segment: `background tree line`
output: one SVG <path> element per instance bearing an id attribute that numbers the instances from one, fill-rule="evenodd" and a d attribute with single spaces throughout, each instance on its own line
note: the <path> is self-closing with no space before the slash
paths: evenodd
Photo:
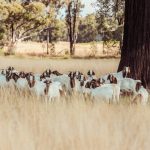
<path id="1" fill-rule="evenodd" d="M 75 50 L 75 42 L 79 43 L 97 41 L 101 40 L 106 41 L 119 41 L 122 43 L 123 30 L 124 16 L 124 0 L 97 0 L 95 4 L 90 7 L 95 7 L 96 12 L 92 14 L 88 14 L 87 16 L 82 16 L 81 13 L 84 7 L 81 0 L 48 0 L 50 1 L 44 0 L 0 0 L 0 42 L 1 46 L 5 44 L 9 46 L 8 52 L 13 52 L 13 49 L 19 40 L 20 41 L 28 40 L 35 41 L 45 41 L 49 42 L 58 41 L 70 41 L 70 54 L 73 55 Z M 63 12 L 64 17 L 60 17 Z"/>

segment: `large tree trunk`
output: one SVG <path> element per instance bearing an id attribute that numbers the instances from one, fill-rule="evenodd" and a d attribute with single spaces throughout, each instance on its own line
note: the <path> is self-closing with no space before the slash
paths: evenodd
<path id="1" fill-rule="evenodd" d="M 75 53 L 75 46 L 77 38 L 77 29 L 78 25 L 77 23 L 78 19 L 77 21 L 78 18 L 77 18 L 79 14 L 79 1 L 77 0 L 75 1 L 70 1 L 68 5 L 67 16 L 66 18 L 68 27 L 69 40 L 70 44 L 70 54 L 72 57 Z"/>
<path id="2" fill-rule="evenodd" d="M 16 43 L 16 34 L 13 22 L 10 27 L 11 35 L 11 37 L 9 38 L 11 38 L 9 43 L 8 46 L 7 53 L 9 54 L 13 54 L 14 52 L 15 47 Z"/>
<path id="3" fill-rule="evenodd" d="M 131 74 L 132 78 L 136 79 L 140 79 L 145 87 L 149 87 L 150 89 L 150 0 L 126 0 L 125 9 L 125 17 L 124 34 L 123 45 L 121 53 L 121 60 L 119 66 L 118 71 L 122 70 L 124 66 L 130 66 L 131 68 Z"/>

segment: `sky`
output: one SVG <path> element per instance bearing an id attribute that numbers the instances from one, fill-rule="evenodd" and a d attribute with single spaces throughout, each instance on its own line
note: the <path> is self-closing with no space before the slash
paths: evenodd
<path id="1" fill-rule="evenodd" d="M 82 2 L 85 6 L 82 12 L 82 15 L 85 16 L 88 14 L 95 12 L 95 10 L 94 6 L 90 6 L 93 5 L 91 4 L 97 1 L 95 0 L 81 0 Z"/>
<path id="2" fill-rule="evenodd" d="M 84 8 L 82 10 L 81 14 L 83 17 L 89 14 L 96 12 L 94 6 L 91 5 L 97 1 L 95 0 L 81 0 L 82 4 L 84 4 Z M 62 9 L 59 17 L 62 18 L 66 17 L 65 16 L 65 11 L 66 10 Z"/>

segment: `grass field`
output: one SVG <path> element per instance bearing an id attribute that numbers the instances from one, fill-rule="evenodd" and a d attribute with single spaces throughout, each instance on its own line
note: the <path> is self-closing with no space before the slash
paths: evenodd
<path id="1" fill-rule="evenodd" d="M 89 43 L 77 43 L 76 46 L 75 56 L 78 57 L 89 57 L 93 56 L 102 57 L 118 56 L 119 50 L 119 43 L 116 44 L 112 46 L 110 44 L 109 48 L 106 46 L 105 45 L 103 49 L 103 42 L 93 42 Z M 47 51 L 47 43 L 43 42 L 44 43 L 37 42 L 33 42 L 27 41 L 29 42 L 19 42 L 15 47 L 15 53 L 21 55 L 25 55 L 25 54 L 33 56 L 43 56 Z M 69 42 L 57 42 L 55 43 L 54 44 L 54 54 L 51 55 L 58 56 L 68 56 L 69 48 Z M 51 53 L 51 49 L 53 49 L 53 47 L 50 43 L 49 46 L 49 53 Z M 7 51 L 8 47 L 4 47 L 4 51 Z"/>
<path id="2" fill-rule="evenodd" d="M 32 95 L 27 92 L 22 92 L 20 93 L 13 89 L 0 89 L 0 150 L 149 150 L 150 144 L 150 110 L 149 105 L 144 107 L 139 105 L 130 105 L 124 101 L 128 99 L 124 99 L 121 103 L 117 105 L 101 103 L 93 103 L 89 101 L 84 101 L 82 96 L 78 95 L 68 98 L 68 101 L 62 98 L 60 102 L 55 102 L 46 104 L 43 99 L 36 99 L 34 95 Z M 10 65 L 15 67 L 16 69 L 21 70 L 37 72 L 41 72 L 47 68 L 56 69 L 64 73 L 73 70 L 79 70 L 85 73 L 89 69 L 94 69 L 98 76 L 110 72 L 116 71 L 119 60 L 114 59 L 108 60 L 103 60 L 93 59 L 89 60 L 69 59 L 65 60 L 33 59 L 26 59 L 8 58 L 0 57 L 0 68 L 4 68 Z"/>

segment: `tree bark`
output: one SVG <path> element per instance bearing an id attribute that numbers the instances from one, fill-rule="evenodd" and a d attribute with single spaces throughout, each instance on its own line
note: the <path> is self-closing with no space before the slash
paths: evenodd
<path id="1" fill-rule="evenodd" d="M 70 44 L 70 54 L 72 57 L 75 53 L 75 47 L 77 36 L 77 19 L 79 11 L 79 1 L 77 0 L 75 1 L 70 1 L 68 5 L 67 11 L 67 15 L 66 19 L 68 27 L 69 40 Z"/>
<path id="2" fill-rule="evenodd" d="M 48 27 L 47 32 L 47 56 L 49 53 L 49 37 L 50 39 L 49 34 L 50 32 Z"/>
<path id="3" fill-rule="evenodd" d="M 141 80 L 144 86 L 145 87 L 150 88 L 150 0 L 126 0 L 125 3 L 125 19 L 124 32 L 123 45 L 121 53 L 121 60 L 119 66 L 118 71 L 122 70 L 124 66 L 130 66 L 131 70 L 131 76 L 132 78 Z"/>

